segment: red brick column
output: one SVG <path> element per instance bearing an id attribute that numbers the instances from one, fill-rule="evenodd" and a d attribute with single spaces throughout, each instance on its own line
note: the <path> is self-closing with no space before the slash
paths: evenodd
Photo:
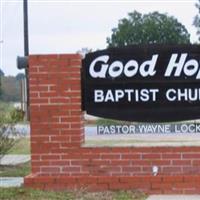
<path id="1" fill-rule="evenodd" d="M 31 141 L 32 173 L 39 175 L 44 175 L 45 174 L 49 175 L 62 174 L 64 170 L 63 168 L 70 164 L 62 159 L 63 155 L 70 149 L 80 147 L 84 140 L 83 119 L 81 109 L 81 96 L 80 73 L 81 59 L 80 55 L 73 54 L 75 55 L 60 55 L 38 56 L 29 56 L 29 73 L 30 77 L 29 81 L 30 85 L 30 101 L 31 135 Z"/>
<path id="2" fill-rule="evenodd" d="M 191 194 L 200 193 L 200 147 L 101 147 L 82 147 L 84 140 L 83 114 L 81 110 L 81 79 L 80 75 L 81 61 L 80 55 L 74 54 L 68 55 L 41 55 L 29 57 L 30 108 L 31 124 L 31 158 L 32 172 L 29 176 L 25 177 L 25 186 L 34 188 L 58 190 L 80 188 L 86 188 L 89 190 L 99 190 L 136 189 L 151 193 L 193 193 Z M 158 172 L 157 176 L 153 176 L 152 169 L 154 165 L 158 166 Z"/>

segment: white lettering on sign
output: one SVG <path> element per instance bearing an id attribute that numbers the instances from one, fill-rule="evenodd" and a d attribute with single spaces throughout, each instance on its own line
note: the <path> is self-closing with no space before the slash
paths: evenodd
<path id="1" fill-rule="evenodd" d="M 193 88 L 195 89 L 190 88 L 186 88 L 182 89 L 178 88 L 179 89 L 168 89 L 166 92 L 166 96 L 167 100 L 172 102 L 175 101 L 191 101 L 189 102 L 196 101 L 200 101 L 200 89 L 198 88 Z"/>
<path id="2" fill-rule="evenodd" d="M 101 56 L 96 58 L 91 64 L 89 68 L 89 72 L 92 77 L 95 78 L 105 78 L 106 70 L 107 72 L 108 65 L 106 64 L 109 59 L 109 56 L 108 56 L 104 55 L 106 56 Z M 104 63 L 105 64 L 101 64 L 101 68 L 100 71 L 95 71 L 94 69 L 97 62 L 101 62 L 100 61 Z"/>
<path id="3" fill-rule="evenodd" d="M 136 60 L 130 59 L 132 60 L 127 61 L 125 65 L 119 60 L 114 60 L 111 64 L 107 64 L 110 58 L 108 55 L 103 55 L 98 57 L 92 61 L 89 67 L 89 73 L 91 77 L 96 78 L 106 78 L 108 74 L 111 78 L 113 78 L 120 77 L 118 76 L 124 75 L 127 77 L 133 77 L 139 74 L 143 77 L 152 76 L 156 75 L 156 69 L 155 69 L 157 61 L 159 56 L 158 54 L 154 54 L 150 60 L 148 60 L 144 61 L 140 66 L 139 64 Z M 200 74 L 199 63 L 200 62 L 195 59 L 193 59 L 187 60 L 188 54 L 186 53 L 179 54 L 175 53 L 174 52 L 171 56 L 165 71 L 164 76 L 166 77 L 175 76 L 173 77 L 178 77 L 182 74 L 189 77 L 194 76 L 196 76 L 196 79 L 200 79 Z"/>
<path id="4" fill-rule="evenodd" d="M 94 102 L 98 103 L 107 102 L 118 102 L 126 100 L 128 102 L 147 102 L 149 101 L 154 102 L 158 99 L 157 95 L 158 97 L 159 92 L 163 92 L 155 88 L 151 89 L 141 88 L 143 89 L 131 89 L 127 88 L 129 89 L 110 89 L 104 90 L 98 89 L 94 90 Z M 164 94 L 167 101 L 172 102 L 177 101 L 179 102 L 184 101 L 190 101 L 188 102 L 200 101 L 200 88 L 182 88 L 173 89 L 175 88 L 170 88 L 166 90 Z"/>
<path id="5" fill-rule="evenodd" d="M 172 123 L 162 124 L 164 123 L 157 124 L 159 123 L 154 124 L 150 124 L 144 123 L 146 124 L 140 124 L 120 125 L 98 125 L 97 128 L 97 134 L 100 135 L 107 135 L 120 134 L 124 135 L 131 134 L 179 134 L 200 133 L 200 124 L 192 123 Z"/>
<path id="6" fill-rule="evenodd" d="M 200 77 L 199 63 L 194 59 L 188 60 L 186 63 L 186 59 L 188 55 L 186 52 L 185 54 L 181 54 L 179 61 L 178 58 L 177 60 L 178 54 L 172 54 L 172 56 L 171 57 L 165 73 L 165 76 L 168 77 L 172 75 L 173 70 L 175 70 L 174 76 L 176 77 L 181 75 L 182 71 L 183 71 L 186 76 L 192 76 L 196 74 L 197 74 L 196 79 L 199 79 Z"/>
<path id="7" fill-rule="evenodd" d="M 119 77 L 122 73 L 123 74 L 128 77 L 130 77 L 135 76 L 138 72 L 139 70 L 140 75 L 144 77 L 150 76 L 154 76 L 156 72 L 154 68 L 158 57 L 158 55 L 153 55 L 151 60 L 144 61 L 140 66 L 136 60 L 129 60 L 124 66 L 122 62 L 117 60 L 111 63 L 110 65 L 108 64 L 107 63 L 109 59 L 109 56 L 105 55 L 97 57 L 95 60 L 93 60 L 89 67 L 89 72 L 92 78 L 106 78 L 106 76 L 107 72 L 109 76 L 113 78 Z M 100 69 L 95 69 L 98 68 L 97 65 L 98 62 L 100 64 Z"/>
<path id="8" fill-rule="evenodd" d="M 117 89 L 112 91 L 111 89 L 105 90 L 96 89 L 95 91 L 94 89 L 94 101 L 98 103 L 105 102 L 119 102 L 119 101 L 124 99 L 124 98 L 128 100 L 128 102 L 134 101 L 137 102 L 141 101 L 144 102 L 151 101 L 155 102 L 157 98 L 157 94 L 159 91 L 159 89 L 127 89 L 121 90 L 123 89 Z"/>

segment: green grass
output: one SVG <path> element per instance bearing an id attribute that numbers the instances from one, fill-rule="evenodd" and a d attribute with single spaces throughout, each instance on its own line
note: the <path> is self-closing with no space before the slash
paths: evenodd
<path id="1" fill-rule="evenodd" d="M 0 101 L 0 125 L 3 121 L 5 123 L 9 123 L 11 122 L 11 118 L 10 114 L 14 108 L 12 103 L 9 103 Z"/>
<path id="2" fill-rule="evenodd" d="M 21 188 L 0 188 L 0 199 L 3 200 L 144 200 L 148 197 L 142 193 L 130 191 L 124 192 L 126 191 L 114 192 L 100 192 L 94 193 L 82 191 L 78 190 L 73 192 L 66 192 L 68 191 L 62 192 L 52 192 L 48 191 L 48 192 L 38 190 L 34 190 Z"/>
<path id="3" fill-rule="evenodd" d="M 144 200 L 148 197 L 147 196 L 139 192 L 125 191 L 120 191 L 116 193 L 114 200 Z"/>
<path id="4" fill-rule="evenodd" d="M 1 101 L 0 102 L 0 112 L 7 113 L 8 113 L 14 109 L 13 104 L 14 103 L 9 103 Z"/>
<path id="5" fill-rule="evenodd" d="M 114 140 L 108 139 L 110 140 L 86 140 L 84 146 L 117 146 L 124 145 L 122 146 L 127 145 L 133 145 L 138 143 L 137 141 L 131 140 Z"/>
<path id="6" fill-rule="evenodd" d="M 36 190 L 25 189 L 21 188 L 17 189 L 18 188 L 12 188 L 6 189 L 0 188 L 0 199 L 3 200 L 63 200 L 72 200 L 73 197 L 72 197 L 71 193 L 65 192 L 47 192 Z"/>
<path id="7" fill-rule="evenodd" d="M 82 146 L 95 146 L 99 147 L 104 146 L 108 146 L 112 147 L 117 146 L 130 146 L 139 145 L 152 146 L 156 146 L 163 145 L 161 146 L 167 145 L 169 146 L 170 144 L 173 145 L 177 144 L 177 146 L 183 145 L 191 145 L 195 146 L 199 145 L 200 142 L 197 140 L 190 141 L 181 139 L 179 140 L 165 140 L 167 139 L 161 140 L 154 140 L 156 141 L 148 140 L 144 140 L 134 139 L 130 138 L 130 139 L 117 140 L 117 139 L 114 140 L 110 139 L 92 140 L 88 139 L 86 140 L 84 145 Z M 30 138 L 21 138 L 11 149 L 8 153 L 9 154 L 19 154 L 17 155 L 24 154 L 30 154 Z"/>
<path id="8" fill-rule="evenodd" d="M 10 150 L 8 153 L 9 154 L 30 154 L 30 138 L 23 138 L 19 139 L 16 143 Z"/>
<path id="9" fill-rule="evenodd" d="M 108 146 L 106 147 L 125 146 L 147 146 L 145 147 L 154 146 L 168 146 L 172 145 L 177 146 L 199 146 L 200 142 L 197 140 L 190 141 L 186 140 L 177 140 L 179 141 L 171 140 L 159 140 L 155 141 L 147 140 L 135 140 L 131 139 L 127 140 L 110 140 L 112 139 L 106 140 L 101 139 L 97 140 L 86 140 L 84 145 L 82 145 L 86 147 L 88 146 L 97 147 L 101 147 Z"/>
<path id="10" fill-rule="evenodd" d="M 24 112 L 20 109 L 14 107 L 14 103 L 12 102 L 6 102 L 0 101 L 0 123 L 14 124 L 19 123 L 24 123 Z"/>
<path id="11" fill-rule="evenodd" d="M 97 118 L 95 125 L 122 125 L 131 124 L 131 122 L 125 121 L 115 120 L 103 118 L 99 118 L 98 120 Z"/>
<path id="12" fill-rule="evenodd" d="M 0 165 L 0 177 L 23 177 L 31 173 L 31 171 L 30 162 L 26 162 L 28 163 L 18 164 L 20 165 L 14 165 L 13 166 L 11 165 L 7 166 L 3 165 L 5 166 Z"/>

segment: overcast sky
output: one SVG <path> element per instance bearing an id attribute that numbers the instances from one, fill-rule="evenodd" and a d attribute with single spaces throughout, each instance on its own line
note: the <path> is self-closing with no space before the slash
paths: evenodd
<path id="1" fill-rule="evenodd" d="M 117 26 L 119 19 L 126 17 L 129 12 L 136 10 L 142 13 L 146 13 L 156 11 L 174 16 L 183 24 L 184 24 L 191 35 L 191 41 L 193 42 L 197 41 L 196 30 L 192 25 L 194 16 L 198 13 L 195 7 L 196 0 L 162 0 L 146 1 L 142 0 L 138 1 L 134 0 L 130 1 L 103 1 L 105 0 L 97 1 L 93 0 L 89 1 L 78 1 L 56 0 L 52 1 L 48 0 L 29 0 L 29 9 L 29 48 L 30 54 L 68 53 L 74 53 L 85 47 L 93 49 L 93 50 L 106 48 L 106 38 L 111 35 L 111 29 Z M 23 0 L 0 0 L 0 51 L 0 68 L 2 68 L 6 75 L 15 75 L 21 71 L 17 70 L 16 63 L 16 57 L 22 55 L 23 55 Z"/>

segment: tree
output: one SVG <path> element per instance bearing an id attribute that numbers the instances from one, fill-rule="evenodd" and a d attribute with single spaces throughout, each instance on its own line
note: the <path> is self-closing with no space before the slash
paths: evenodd
<path id="1" fill-rule="evenodd" d="M 23 73 L 18 73 L 15 78 L 16 78 L 17 81 L 24 79 L 25 79 L 25 74 Z"/>
<path id="2" fill-rule="evenodd" d="M 2 158 L 5 154 L 7 154 L 10 149 L 18 142 L 18 138 L 19 134 L 15 127 L 16 119 L 11 116 L 8 115 L 1 106 L 0 109 L 0 162 Z M 2 104 L 4 104 L 3 102 Z M 0 163 L 1 165 L 1 161 Z"/>
<path id="3" fill-rule="evenodd" d="M 2 89 L 1 76 L 0 79 L 0 101 L 2 98 L 2 93 L 3 93 Z"/>
<path id="4" fill-rule="evenodd" d="M 193 23 L 193 24 L 197 29 L 197 35 L 199 35 L 199 38 L 198 38 L 200 42 L 200 0 L 197 1 L 199 2 L 195 4 L 195 5 L 198 10 L 198 12 L 199 14 L 195 16 Z"/>
<path id="5" fill-rule="evenodd" d="M 85 55 L 93 51 L 91 50 L 93 49 L 91 49 L 87 47 L 83 47 L 85 48 L 81 48 L 81 50 L 77 50 L 79 51 L 75 52 L 81 55 L 82 55 L 83 59 L 85 56 Z"/>
<path id="6" fill-rule="evenodd" d="M 0 77 L 5 75 L 3 71 L 0 69 Z"/>
<path id="7" fill-rule="evenodd" d="M 161 44 L 186 44 L 190 43 L 190 35 L 185 27 L 173 17 L 166 14 L 161 14 L 157 12 L 142 15 L 141 13 L 135 11 L 128 14 L 128 18 L 124 18 L 119 21 L 117 28 L 112 29 L 112 34 L 110 38 L 107 38 L 107 42 L 109 47 L 113 47 L 130 45 L 135 44 L 156 44 L 154 43 Z"/>
<path id="8" fill-rule="evenodd" d="M 4 73 L 0 68 L 0 98 L 1 100 L 2 90 L 2 80 L 1 80 L 4 75 Z"/>
<path id="9" fill-rule="evenodd" d="M 2 101 L 6 101 L 7 102 L 12 101 L 17 102 L 15 101 L 20 101 L 20 85 L 19 81 L 16 80 L 16 77 L 12 76 L 3 76 L 5 77 L 1 77 L 1 84 L 2 92 L 1 99 Z"/>

